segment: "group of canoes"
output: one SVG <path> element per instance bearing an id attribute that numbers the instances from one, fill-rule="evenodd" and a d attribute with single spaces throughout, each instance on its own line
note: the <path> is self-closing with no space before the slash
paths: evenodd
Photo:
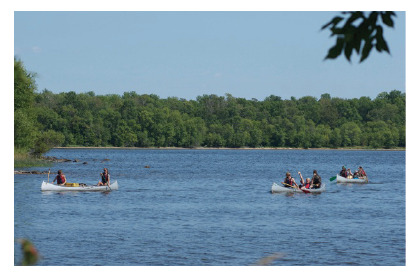
<path id="1" fill-rule="evenodd" d="M 101 174 L 100 172 L 101 180 L 95 185 L 88 185 L 81 183 L 68 183 L 66 177 L 63 173 L 62 170 L 58 170 L 57 175 L 51 183 L 49 183 L 49 173 L 48 176 L 48 182 L 43 181 L 41 188 L 42 191 L 74 191 L 72 190 L 81 191 L 109 191 L 118 189 L 118 184 L 115 180 L 112 184 L 110 180 L 110 175 L 107 168 L 105 168 Z M 57 184 L 54 184 L 56 180 Z"/>
<path id="2" fill-rule="evenodd" d="M 280 183 L 283 185 L 278 185 L 277 183 L 273 183 L 272 188 L 272 192 L 298 192 L 313 193 L 317 193 L 321 192 L 325 190 L 325 184 L 322 184 L 321 178 L 315 169 L 312 178 L 308 178 L 305 180 L 300 172 L 298 172 L 300 179 L 300 183 L 298 184 L 288 171 L 286 174 L 286 176 L 283 182 Z M 337 175 L 331 178 L 330 181 L 336 180 L 339 183 L 368 183 L 368 177 L 361 165 L 353 174 L 350 169 L 348 169 L 344 166 L 343 166 L 341 172 Z"/>

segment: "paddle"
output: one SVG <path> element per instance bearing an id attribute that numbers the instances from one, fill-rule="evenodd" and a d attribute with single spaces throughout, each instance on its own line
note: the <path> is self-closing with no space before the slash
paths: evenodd
<path id="1" fill-rule="evenodd" d="M 334 176 L 329 179 L 331 182 L 335 180 L 337 177 L 338 176 Z"/>
<path id="2" fill-rule="evenodd" d="M 296 189 L 300 189 L 296 186 L 285 183 L 282 182 L 282 184 Z"/>
<path id="3" fill-rule="evenodd" d="M 286 185 L 295 189 L 298 189 L 305 193 L 310 193 L 310 191 L 306 189 L 299 188 L 298 186 L 295 186 L 285 183 L 282 182 L 283 185 Z"/>
<path id="4" fill-rule="evenodd" d="M 300 180 L 303 185 L 304 181 L 304 180 L 302 176 L 300 170 L 298 173 L 300 176 Z"/>

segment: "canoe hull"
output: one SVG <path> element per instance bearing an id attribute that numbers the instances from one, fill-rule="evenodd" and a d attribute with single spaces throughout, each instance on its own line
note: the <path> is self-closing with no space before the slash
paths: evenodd
<path id="1" fill-rule="evenodd" d="M 336 178 L 337 183 L 368 183 L 368 179 L 367 177 L 364 179 L 350 179 L 342 177 L 338 175 L 337 176 L 337 180 Z"/>
<path id="2" fill-rule="evenodd" d="M 88 185 L 84 186 L 80 185 L 79 187 L 71 187 L 61 186 L 49 183 L 43 181 L 41 186 L 41 190 L 44 191 L 101 191 L 101 192 L 105 191 L 118 190 L 118 183 L 119 182 L 115 181 L 109 186 L 104 186 Z"/>
<path id="3" fill-rule="evenodd" d="M 271 193 L 289 193 L 293 192 L 300 193 L 320 193 L 324 191 L 325 191 L 325 184 L 322 184 L 320 189 L 306 189 L 303 191 L 299 189 L 290 187 L 285 187 L 281 186 L 274 182 L 272 185 Z"/>

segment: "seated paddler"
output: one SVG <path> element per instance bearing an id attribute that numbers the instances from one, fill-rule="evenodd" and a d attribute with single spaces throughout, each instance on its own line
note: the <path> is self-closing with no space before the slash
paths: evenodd
<path id="1" fill-rule="evenodd" d="M 296 183 L 294 178 L 292 178 L 290 173 L 288 171 L 286 174 L 286 177 L 282 183 L 285 187 L 296 187 L 294 186 L 298 187 L 298 185 Z"/>
<path id="2" fill-rule="evenodd" d="M 62 172 L 62 170 L 58 170 L 58 174 L 55 178 L 52 183 L 55 183 L 53 182 L 57 181 L 57 184 L 60 185 L 65 185 L 66 183 L 66 179 L 65 175 Z"/>

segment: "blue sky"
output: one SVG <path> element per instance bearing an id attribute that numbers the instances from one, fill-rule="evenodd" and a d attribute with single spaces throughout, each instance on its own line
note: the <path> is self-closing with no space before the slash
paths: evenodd
<path id="1" fill-rule="evenodd" d="M 162 98 L 173 97 L 192 99 L 204 94 L 215 94 L 221 96 L 229 93 L 236 97 L 263 99 L 272 94 L 287 99 L 291 97 L 314 96 L 319 99 L 321 94 L 328 93 L 333 97 L 352 98 L 367 96 L 374 98 L 380 93 L 395 90 L 405 91 L 405 12 L 397 12 L 394 29 L 386 27 L 384 34 L 392 54 L 372 52 L 366 61 L 360 64 L 354 52 L 351 64 L 342 56 L 335 60 L 324 60 L 327 51 L 335 42 L 335 38 L 330 38 L 330 31 L 319 29 L 340 12 L 249 12 L 14 12 L 14 55 L 22 60 L 27 70 L 37 73 L 38 92 L 47 89 L 55 93 L 73 91 L 78 93 L 92 91 L 98 94 L 121 94 L 132 90 L 140 94 L 156 94 Z"/>

